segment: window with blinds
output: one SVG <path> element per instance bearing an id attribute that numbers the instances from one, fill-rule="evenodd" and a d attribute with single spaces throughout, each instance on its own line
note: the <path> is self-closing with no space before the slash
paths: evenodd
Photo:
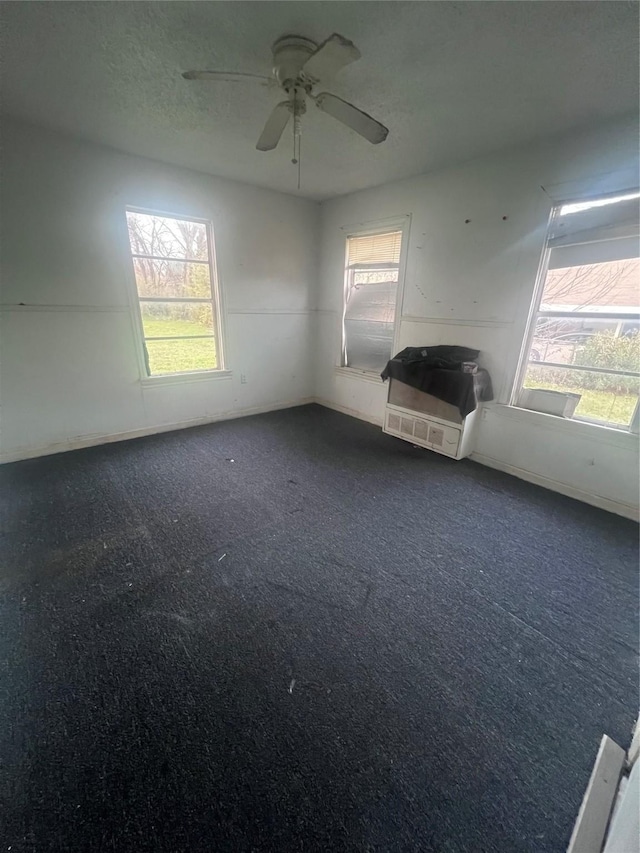
<path id="1" fill-rule="evenodd" d="M 365 371 L 380 372 L 392 354 L 398 286 L 402 231 L 396 230 L 383 233 L 352 236 L 347 239 L 346 264 L 346 283 L 344 317 L 343 365 Z"/>
<path id="2" fill-rule="evenodd" d="M 638 401 L 640 393 L 640 228 L 639 193 L 634 192 L 622 196 L 597 198 L 558 206 L 554 212 L 547 239 L 548 264 L 544 282 L 539 294 L 523 355 L 524 369 L 515 398 L 528 408 L 548 404 L 549 396 L 537 392 L 554 392 L 556 401 L 569 394 L 576 406 L 573 417 L 620 429 L 638 430 Z"/>

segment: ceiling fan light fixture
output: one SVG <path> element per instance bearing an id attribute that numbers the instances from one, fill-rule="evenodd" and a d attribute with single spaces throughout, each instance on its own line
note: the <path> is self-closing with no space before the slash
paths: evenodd
<path id="1" fill-rule="evenodd" d="M 257 79 L 278 86 L 286 93 L 287 98 L 276 105 L 271 112 L 255 147 L 261 151 L 269 151 L 276 148 L 289 121 L 290 114 L 294 116 L 294 162 L 299 162 L 299 152 L 296 157 L 296 140 L 300 140 L 301 130 L 300 117 L 306 110 L 306 96 L 312 97 L 319 109 L 353 130 L 372 144 L 379 144 L 385 140 L 389 132 L 385 126 L 369 115 L 352 104 L 328 92 L 314 94 L 313 90 L 320 82 L 331 78 L 343 68 L 361 57 L 360 51 L 351 41 L 336 32 L 319 45 L 315 41 L 300 35 L 288 34 L 278 38 L 272 47 L 273 59 L 272 78 L 245 72 L 200 71 L 185 71 L 182 76 L 188 80 L 207 80 L 225 82 Z"/>

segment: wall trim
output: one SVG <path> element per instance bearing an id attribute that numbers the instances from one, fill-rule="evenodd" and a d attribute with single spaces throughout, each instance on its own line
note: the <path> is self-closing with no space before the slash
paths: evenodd
<path id="1" fill-rule="evenodd" d="M 78 437 L 34 448 L 24 448 L 6 453 L 0 453 L 0 464 L 8 463 L 55 454 L 157 434 L 175 431 L 222 421 L 231 420 L 263 413 L 306 405 L 313 403 L 380 427 L 384 426 L 382 418 L 364 413 L 324 398 L 310 396 L 291 401 L 283 401 L 266 405 L 228 411 L 208 416 L 185 421 L 140 428 L 119 433 L 99 434 Z M 640 521 L 640 511 L 638 507 L 586 492 L 570 485 L 503 462 L 487 455 L 475 452 L 470 455 L 470 460 L 566 496 L 633 520 Z"/>
<path id="2" fill-rule="evenodd" d="M 19 303 L 15 304 L 4 304 L 0 305 L 0 311 L 23 312 L 101 312 L 122 313 L 130 311 L 129 305 L 92 305 L 70 304 L 28 304 Z"/>
<path id="3" fill-rule="evenodd" d="M 469 458 L 478 463 L 514 476 L 531 483 L 610 512 L 617 514 L 635 521 L 640 521 L 640 511 L 638 507 L 597 495 L 589 493 L 570 485 L 503 462 L 492 457 L 479 453 L 473 452 Z"/>
<path id="4" fill-rule="evenodd" d="M 325 407 L 372 424 L 381 428 L 383 425 L 383 419 L 376 416 L 371 416 L 364 413 L 323 398 L 315 397 L 313 402 Z"/>
<path id="5" fill-rule="evenodd" d="M 232 315 L 310 315 L 313 313 L 313 309 L 268 309 L 233 309 L 231 308 L 227 310 L 227 314 Z"/>
<path id="6" fill-rule="evenodd" d="M 0 305 L 0 311 L 15 312 L 45 312 L 49 311 L 76 312 L 127 312 L 131 309 L 129 305 L 98 305 L 64 304 L 28 304 L 17 303 Z M 316 312 L 313 308 L 299 309 L 276 309 L 266 308 L 264 309 L 228 309 L 226 313 L 230 315 L 310 315 Z"/>
<path id="7" fill-rule="evenodd" d="M 501 471 L 547 489 L 635 521 L 640 521 L 640 511 L 638 507 L 586 492 L 568 484 L 539 475 L 533 472 L 510 465 L 492 457 L 474 452 L 469 456 L 470 460 L 494 469 Z M 369 415 L 323 398 L 316 397 L 315 402 L 320 405 L 367 422 L 379 427 L 383 427 L 383 419 L 378 417 Z"/>
<path id="8" fill-rule="evenodd" d="M 399 319 L 404 322 L 452 325 L 484 327 L 509 327 L 513 325 L 512 321 L 481 319 L 464 318 L 460 319 L 444 317 L 445 318 L 435 317 L 428 317 L 413 315 L 403 315 Z"/>
<path id="9" fill-rule="evenodd" d="M 305 405 L 316 402 L 314 397 L 305 397 L 292 401 L 286 401 L 260 406 L 228 411 L 217 414 L 185 421 L 140 428 L 119 433 L 103 434 L 95 434 L 73 438 L 34 448 L 24 448 L 6 453 L 0 453 L 0 464 L 13 462 L 111 443 L 199 426 L 220 421 L 231 420 L 258 414 Z"/>

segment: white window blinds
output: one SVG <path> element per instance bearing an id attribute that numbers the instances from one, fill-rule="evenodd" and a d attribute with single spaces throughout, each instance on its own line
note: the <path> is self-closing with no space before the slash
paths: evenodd
<path id="1" fill-rule="evenodd" d="M 384 266 L 399 265 L 402 233 L 400 230 L 391 232 L 360 236 L 349 237 L 347 241 L 347 264 L 348 268 L 377 265 Z"/>

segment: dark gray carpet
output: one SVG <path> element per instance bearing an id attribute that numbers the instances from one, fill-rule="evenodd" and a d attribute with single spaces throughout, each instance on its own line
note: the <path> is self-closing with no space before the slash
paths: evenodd
<path id="1" fill-rule="evenodd" d="M 466 461 L 459 463 L 414 448 L 368 425 L 313 405 L 307 407 L 4 466 L 0 471 L 3 510 L 0 783 L 3 849 L 21 851 L 190 851 L 523 851 L 559 853 L 569 837 L 602 732 L 627 746 L 637 707 L 637 525 Z"/>

